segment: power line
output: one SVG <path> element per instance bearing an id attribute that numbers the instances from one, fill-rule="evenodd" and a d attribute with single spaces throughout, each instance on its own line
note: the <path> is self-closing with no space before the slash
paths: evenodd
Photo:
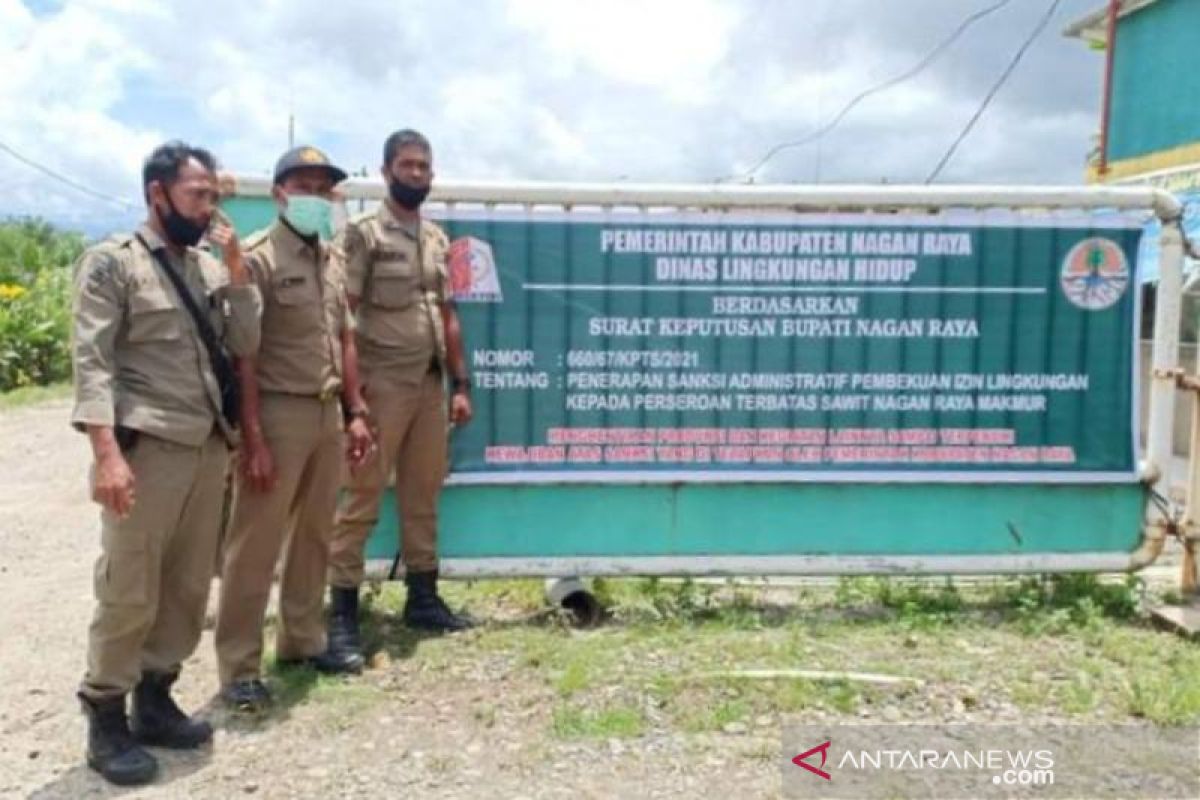
<path id="1" fill-rule="evenodd" d="M 1046 11 L 1014 55 L 1005 69 L 985 97 L 976 111 L 927 178 L 925 183 L 930 184 L 936 179 L 953 156 L 960 144 L 964 141 L 990 104 L 992 100 L 1013 73 L 1028 49 L 1044 30 L 1059 7 L 1061 0 L 1052 0 Z"/>
<path id="2" fill-rule="evenodd" d="M 836 128 L 847 114 L 861 102 L 872 95 L 893 87 L 919 74 L 934 61 L 967 30 L 978 21 L 1008 5 L 1012 0 L 1002 0 L 972 14 L 963 20 L 952 33 L 937 45 L 913 67 L 907 71 L 884 82 L 863 91 L 848 102 L 831 121 L 807 136 L 775 145 L 750 169 L 739 176 L 731 176 L 723 180 L 728 180 L 734 177 L 751 178 L 776 155 L 785 150 L 806 145 L 823 137 Z"/>
<path id="3" fill-rule="evenodd" d="M 103 201 L 117 204 L 127 210 L 132 210 L 136 207 L 126 201 L 111 195 L 106 194 L 90 188 L 27 157 L 18 152 L 4 142 L 0 142 L 0 149 L 22 163 L 78 191 Z"/>

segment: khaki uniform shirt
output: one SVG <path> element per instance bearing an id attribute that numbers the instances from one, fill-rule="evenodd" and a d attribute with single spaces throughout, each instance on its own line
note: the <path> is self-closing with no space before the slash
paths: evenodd
<path id="1" fill-rule="evenodd" d="M 75 380 L 75 404 L 71 420 L 80 431 L 88 425 L 124 426 L 185 445 L 198 446 L 207 439 L 216 423 L 230 442 L 235 439 L 220 413 L 220 394 L 207 351 L 192 318 L 154 256 L 135 235 L 121 235 L 89 248 L 76 264 L 73 297 L 72 357 Z M 261 299 L 254 286 L 230 287 L 227 268 L 206 252 L 190 247 L 182 258 L 175 256 L 149 227 L 143 225 L 138 232 L 150 249 L 164 253 L 223 342 L 234 355 L 251 355 L 258 346 Z"/>
<path id="2" fill-rule="evenodd" d="M 441 307 L 448 295 L 446 260 L 449 239 L 437 224 L 423 220 L 414 228 L 397 220 L 385 202 L 377 210 L 353 218 L 342 232 L 339 243 L 345 255 L 348 294 L 360 298 L 357 313 L 358 351 L 365 371 L 407 384 L 419 383 L 433 365 L 444 366 L 446 354 L 445 337 Z"/>
<path id="3" fill-rule="evenodd" d="M 272 226 L 250 237 L 245 244 L 247 266 L 263 297 L 261 340 L 256 359 L 256 375 L 260 391 L 328 398 L 339 394 L 342 383 L 342 334 L 354 326 L 346 297 L 344 269 L 339 252 L 319 241 L 314 248 L 279 219 Z"/>

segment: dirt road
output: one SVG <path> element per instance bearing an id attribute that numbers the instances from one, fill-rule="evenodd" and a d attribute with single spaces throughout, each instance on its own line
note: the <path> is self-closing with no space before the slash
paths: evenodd
<path id="1" fill-rule="evenodd" d="M 474 798 L 779 797 L 783 722 L 937 722 L 1126 721 L 1172 725 L 1200 723 L 1200 646 L 1156 630 L 1145 617 L 1146 590 L 1123 579 L 915 584 L 873 579 L 740 585 L 622 581 L 605 584 L 615 618 L 596 631 L 574 631 L 543 604 L 538 582 L 485 582 L 447 587 L 452 599 L 485 620 L 483 628 L 455 637 L 421 638 L 395 621 L 403 593 L 394 584 L 369 592 L 365 624 L 373 663 L 361 679 L 331 681 L 304 670 L 270 671 L 278 707 L 260 719 L 231 716 L 214 699 L 216 681 L 211 633 L 206 633 L 178 686 L 182 706 L 203 711 L 218 729 L 212 750 L 196 754 L 159 753 L 164 773 L 153 786 L 119 793 L 82 765 L 84 723 L 73 694 L 83 668 L 85 634 L 91 609 L 91 568 L 98 545 L 98 514 L 85 495 L 86 441 L 67 426 L 68 404 L 60 400 L 0 414 L 0 796 L 50 798 L 104 797 L 317 797 L 376 796 Z M 855 679 L 745 679 L 744 673 L 797 671 L 892 673 L 898 686 L 872 686 Z M 1176 583 L 1178 547 L 1148 577 L 1167 589 Z"/>
<path id="2" fill-rule="evenodd" d="M 776 765 L 738 752 L 778 744 L 775 730 L 758 741 L 740 736 L 734 748 L 710 748 L 701 737 L 672 734 L 649 735 L 628 746 L 616 739 L 558 740 L 545 736 L 556 696 L 553 687 L 521 678 L 513 656 L 478 644 L 486 632 L 428 644 L 393 638 L 392 657 L 352 685 L 315 683 L 311 675 L 289 676 L 282 709 L 259 723 L 230 718 L 212 702 L 216 687 L 211 632 L 207 632 L 177 687 L 185 709 L 207 706 L 218 731 L 211 754 L 181 755 L 159 752 L 164 774 L 154 786 L 132 792 L 137 797 L 337 797 L 351 795 L 458 797 L 693 797 L 705 794 L 767 797 L 779 791 Z M 77 798 L 118 794 L 81 764 L 84 724 L 73 694 L 83 667 L 85 634 L 91 607 L 91 567 L 98 545 L 98 516 L 85 494 L 86 440 L 67 426 L 68 403 L 60 401 L 0 413 L 0 629 L 0 797 Z M 427 649 L 429 658 L 411 658 L 413 647 Z"/>

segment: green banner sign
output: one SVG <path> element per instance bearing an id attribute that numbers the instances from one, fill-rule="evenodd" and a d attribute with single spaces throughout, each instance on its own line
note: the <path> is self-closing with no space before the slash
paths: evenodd
<path id="1" fill-rule="evenodd" d="M 448 268 L 461 315 L 474 388 L 476 420 L 453 436 L 455 482 L 618 481 L 1130 481 L 1135 478 L 1134 363 L 1139 300 L 1133 273 L 1141 220 L 1123 215 L 956 212 L 939 214 L 527 213 L 452 210 L 442 220 L 453 240 Z"/>

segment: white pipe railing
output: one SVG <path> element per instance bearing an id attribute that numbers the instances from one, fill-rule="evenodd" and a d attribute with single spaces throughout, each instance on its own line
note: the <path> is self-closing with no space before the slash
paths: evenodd
<path id="1" fill-rule="evenodd" d="M 1165 221 L 1177 219 L 1183 210 L 1178 200 L 1166 191 L 1150 187 L 1008 186 L 791 185 L 558 183 L 554 182 L 477 182 L 437 181 L 428 199 L 446 203 L 579 205 L 602 206 L 676 206 L 692 208 L 780 208 L 814 210 L 855 209 L 1026 207 L 1048 209 L 1148 209 Z M 348 199 L 383 200 L 387 192 L 381 181 L 352 177 L 338 186 Z M 260 177 L 231 177 L 226 191 L 243 196 L 269 196 L 271 180 Z"/>
<path id="2" fill-rule="evenodd" d="M 1178 366 L 1178 354 L 1181 328 L 1183 243 L 1179 224 L 1162 224 L 1160 251 L 1160 280 L 1156 297 L 1152 359 L 1150 406 L 1147 434 L 1146 461 L 1144 472 L 1152 484 L 1165 483 L 1169 475 L 1173 455 L 1172 434 L 1175 399 L 1177 388 L 1175 372 Z"/>

